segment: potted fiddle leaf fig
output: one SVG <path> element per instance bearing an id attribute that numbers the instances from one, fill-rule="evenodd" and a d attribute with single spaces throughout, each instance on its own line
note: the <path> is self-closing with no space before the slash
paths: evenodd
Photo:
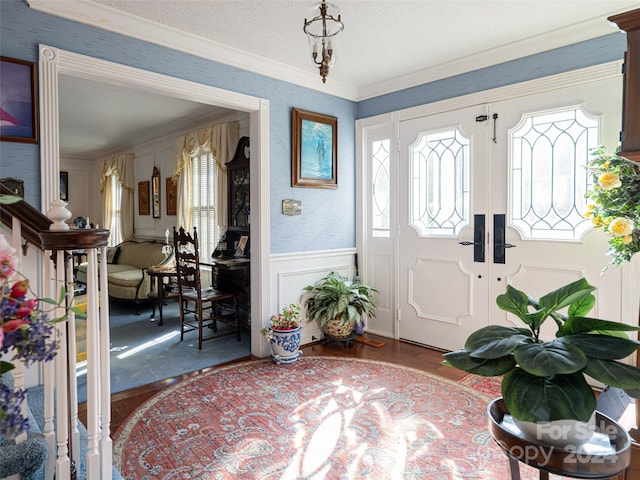
<path id="1" fill-rule="evenodd" d="M 523 327 L 490 325 L 477 330 L 468 337 L 463 349 L 444 354 L 445 363 L 467 372 L 483 376 L 502 376 L 502 394 L 504 402 L 514 420 L 532 424 L 568 420 L 588 423 L 596 410 L 596 395 L 585 376 L 589 376 L 605 384 L 623 389 L 632 397 L 640 397 L 640 369 L 619 361 L 635 352 L 640 345 L 638 341 L 628 338 L 624 331 L 636 331 L 640 328 L 622 323 L 587 317 L 595 303 L 594 288 L 583 278 L 548 293 L 537 300 L 511 286 L 496 299 L 499 308 L 513 314 L 523 322 Z M 556 325 L 555 339 L 541 339 L 541 328 L 548 320 Z"/>

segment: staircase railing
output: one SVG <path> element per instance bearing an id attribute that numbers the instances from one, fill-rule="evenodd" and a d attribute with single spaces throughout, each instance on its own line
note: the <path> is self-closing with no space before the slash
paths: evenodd
<path id="1" fill-rule="evenodd" d="M 86 328 L 87 378 L 87 432 L 86 479 L 107 480 L 112 479 L 112 442 L 110 436 L 110 376 L 108 307 L 106 253 L 109 230 L 72 230 L 63 222 L 72 216 L 61 199 L 54 201 L 47 217 L 22 199 L 15 204 L 0 204 L 0 219 L 4 225 L 11 226 L 13 247 L 25 252 L 23 240 L 43 251 L 44 292 L 47 297 L 58 298 L 61 286 L 65 288 L 67 305 L 74 305 L 72 250 L 85 250 L 87 254 Z M 48 458 L 45 467 L 45 480 L 71 480 L 75 475 L 75 465 L 80 465 L 76 370 L 75 313 L 70 311 L 66 320 L 55 324 L 58 342 L 55 362 L 44 362 L 44 435 L 48 450 Z M 16 388 L 24 388 L 23 373 L 16 375 Z M 12 194 L 11 190 L 0 182 L 0 194 Z M 54 316 L 65 316 L 65 306 L 60 306 Z"/>

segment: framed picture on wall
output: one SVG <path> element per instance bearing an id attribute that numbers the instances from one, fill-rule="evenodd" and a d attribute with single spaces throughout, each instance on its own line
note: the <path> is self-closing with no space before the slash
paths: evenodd
<path id="1" fill-rule="evenodd" d="M 36 68 L 35 63 L 0 56 L 0 141 L 7 141 L 27 143 L 38 143 L 38 120 L 37 97 Z"/>
<path id="2" fill-rule="evenodd" d="M 160 218 L 161 214 L 161 210 L 160 203 L 161 203 L 160 196 L 161 195 L 160 188 L 160 173 L 156 166 L 155 168 L 154 166 L 151 184 L 152 215 L 153 218 Z"/>
<path id="3" fill-rule="evenodd" d="M 69 197 L 69 181 L 68 172 L 64 171 L 60 171 L 60 198 L 64 201 L 68 201 Z"/>
<path id="4" fill-rule="evenodd" d="M 139 215 L 150 215 L 150 181 L 143 181 L 138 183 L 138 197 L 139 211 Z"/>
<path id="5" fill-rule="evenodd" d="M 170 176 L 166 180 L 166 215 L 177 215 L 177 185 Z"/>
<path id="6" fill-rule="evenodd" d="M 330 116 L 293 108 L 292 113 L 292 160 L 291 181 L 292 187 L 337 188 L 337 117 Z"/>

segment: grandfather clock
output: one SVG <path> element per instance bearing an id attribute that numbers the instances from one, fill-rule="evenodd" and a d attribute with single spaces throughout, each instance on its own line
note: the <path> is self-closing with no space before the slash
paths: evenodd
<path id="1" fill-rule="evenodd" d="M 609 21 L 614 23 L 627 34 L 627 50 L 625 55 L 624 80 L 623 113 L 621 137 L 621 151 L 620 155 L 633 161 L 640 162 L 640 8 L 609 17 Z"/>

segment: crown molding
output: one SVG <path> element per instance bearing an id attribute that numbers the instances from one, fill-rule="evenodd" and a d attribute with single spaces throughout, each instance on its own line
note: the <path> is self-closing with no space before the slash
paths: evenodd
<path id="1" fill-rule="evenodd" d="M 26 0 L 30 8 L 86 25 L 120 34 L 224 64 L 269 77 L 354 101 L 357 99 L 357 88 L 342 82 L 333 80 L 326 84 L 321 84 L 316 71 L 305 71 L 280 63 L 174 28 L 154 22 L 102 5 L 84 0 L 67 0 L 63 2 L 52 2 L 48 0 Z"/>
<path id="2" fill-rule="evenodd" d="M 63 2 L 52 2 L 48 0 L 25 0 L 33 9 L 87 25 L 117 33 L 262 75 L 353 101 L 360 101 L 387 94 L 535 54 L 620 31 L 606 19 L 607 15 L 489 50 L 381 82 L 360 88 L 334 79 L 326 84 L 319 83 L 317 73 L 299 69 L 282 63 L 275 62 L 247 52 L 105 6 L 85 0 L 67 0 Z"/>
<path id="3" fill-rule="evenodd" d="M 359 88 L 358 101 L 383 95 L 488 67 L 569 45 L 617 32 L 617 28 L 608 22 L 605 17 L 593 19 L 564 28 L 465 57 L 383 82 Z"/>

